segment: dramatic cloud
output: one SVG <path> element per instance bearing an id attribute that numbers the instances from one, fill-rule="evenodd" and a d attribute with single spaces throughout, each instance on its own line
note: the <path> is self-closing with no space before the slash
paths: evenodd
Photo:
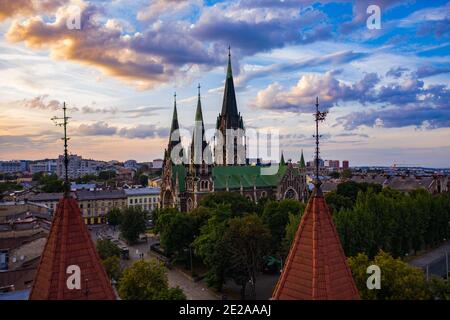
<path id="1" fill-rule="evenodd" d="M 51 12 L 63 4 L 68 2 L 68 0 L 2 0 L 0 3 L 0 22 L 10 17 L 21 16 L 26 16 L 41 13 Z"/>
<path id="2" fill-rule="evenodd" d="M 405 72 L 409 71 L 409 69 L 407 68 L 402 67 L 398 67 L 396 68 L 391 68 L 386 74 L 387 77 L 397 78 L 396 79 L 401 77 Z"/>
<path id="3" fill-rule="evenodd" d="M 314 100 L 316 96 L 320 97 L 322 103 L 324 108 L 328 108 L 339 101 L 347 101 L 352 100 L 364 102 L 368 101 L 374 87 L 379 82 L 379 78 L 375 73 L 366 74 L 363 79 L 357 82 L 352 85 L 348 85 L 335 78 L 338 72 L 334 71 L 323 74 L 304 74 L 293 88 L 287 89 L 277 83 L 273 83 L 266 88 L 258 92 L 257 97 L 250 103 L 253 107 L 266 109 L 307 112 L 312 112 Z"/>
<path id="4" fill-rule="evenodd" d="M 132 139 L 137 138 L 162 137 L 165 137 L 169 135 L 169 129 L 167 128 L 162 128 L 152 125 L 139 125 L 129 128 L 123 128 L 117 131 L 120 136 Z"/>
<path id="5" fill-rule="evenodd" d="M 450 91 L 446 85 L 431 85 L 425 86 L 423 81 L 414 77 L 408 77 L 397 82 L 380 85 L 380 77 L 374 73 L 366 74 L 361 80 L 351 84 L 344 83 L 336 78 L 337 74 L 332 72 L 321 75 L 317 74 L 307 74 L 301 77 L 297 84 L 288 90 L 277 83 L 273 83 L 258 93 L 252 104 L 255 107 L 266 109 L 307 112 L 312 112 L 313 106 L 313 100 L 315 96 L 320 97 L 323 108 L 335 106 L 341 101 L 355 101 L 365 106 L 376 104 L 386 106 L 381 108 L 372 108 L 359 112 L 355 112 L 337 119 L 346 129 L 352 130 L 362 125 L 384 127 L 395 127 L 414 126 L 429 129 L 450 126 L 450 107 L 448 103 L 450 96 Z"/>
<path id="6" fill-rule="evenodd" d="M 43 95 L 30 99 L 25 99 L 21 102 L 24 107 L 33 109 L 50 110 L 56 110 L 61 109 L 62 105 L 59 101 L 55 100 L 50 100 L 48 99 L 48 95 Z"/>
<path id="7" fill-rule="evenodd" d="M 363 125 L 371 127 L 378 127 L 393 128 L 411 126 L 423 129 L 432 129 L 446 127 L 450 127 L 450 108 L 438 108 L 418 106 L 407 106 L 402 108 L 398 107 L 385 109 L 373 109 L 365 111 L 353 113 L 341 118 L 338 118 L 338 121 L 343 124 L 346 129 L 351 130 Z"/>
<path id="8" fill-rule="evenodd" d="M 236 83 L 240 86 L 245 86 L 250 81 L 257 78 L 266 77 L 272 77 L 275 73 L 293 72 L 319 66 L 326 65 L 336 66 L 367 57 L 370 54 L 361 52 L 354 52 L 353 50 L 349 50 L 312 58 L 311 58 L 296 62 L 275 64 L 257 69 L 252 71 L 242 72 L 240 76 L 236 78 Z"/>
<path id="9" fill-rule="evenodd" d="M 152 106 L 148 107 L 140 107 L 123 111 L 123 113 L 127 114 L 130 118 L 136 118 L 152 116 L 157 115 L 156 111 L 165 110 L 167 108 Z"/>
<path id="10" fill-rule="evenodd" d="M 102 121 L 91 124 L 81 124 L 78 128 L 76 132 L 80 135 L 92 136 L 101 135 L 107 135 L 107 136 L 116 134 L 117 130 L 117 128 L 115 127 L 111 127 L 106 123 Z"/>
<path id="11" fill-rule="evenodd" d="M 12 102 L 13 105 L 17 105 L 32 109 L 50 110 L 52 111 L 61 110 L 63 103 L 59 101 L 49 98 L 49 95 L 44 94 L 30 99 L 23 99 L 22 101 Z M 84 114 L 108 114 L 106 113 L 114 114 L 118 112 L 118 108 L 99 108 L 95 106 L 95 102 L 91 104 L 93 105 L 80 107 L 74 106 L 68 106 L 68 112 L 80 112 Z"/>
<path id="12" fill-rule="evenodd" d="M 141 139 L 159 137 L 164 137 L 168 136 L 169 132 L 169 128 L 164 128 L 158 127 L 154 125 L 144 125 L 140 124 L 135 126 L 129 127 L 124 127 L 120 128 L 116 126 L 111 126 L 103 121 L 99 121 L 91 124 L 82 124 L 77 128 L 76 133 L 77 135 L 86 136 L 110 136 L 117 135 L 124 138 L 133 139 Z"/>
<path id="13" fill-rule="evenodd" d="M 257 52 L 270 50 L 274 48 L 281 48 L 288 44 L 305 44 L 327 39 L 331 38 L 332 34 L 332 28 L 327 22 L 327 17 L 320 11 L 308 11 L 303 14 L 299 14 L 299 8 L 262 7 L 247 7 L 238 4 L 218 4 L 204 10 L 198 21 L 193 28 L 193 33 L 196 37 L 208 41 L 220 41 L 224 43 L 229 43 L 238 48 L 240 52 L 246 55 L 253 54 Z"/>
<path id="14" fill-rule="evenodd" d="M 432 76 L 436 75 L 450 72 L 450 67 L 437 67 L 430 65 L 426 66 L 422 66 L 418 68 L 414 75 L 418 78 L 423 78 Z"/>

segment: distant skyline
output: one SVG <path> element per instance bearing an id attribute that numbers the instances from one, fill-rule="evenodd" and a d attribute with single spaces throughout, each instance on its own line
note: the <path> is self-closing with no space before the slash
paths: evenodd
<path id="1" fill-rule="evenodd" d="M 176 90 L 180 126 L 189 129 L 193 126 L 197 94 L 197 84 L 201 84 L 203 115 L 207 126 L 212 127 L 221 108 L 228 50 L 230 44 L 238 107 L 248 128 L 279 129 L 282 138 L 280 143 L 286 159 L 299 160 L 303 148 L 307 162 L 314 157 L 314 124 L 312 114 L 316 95 L 329 114 L 322 127 L 321 155 L 323 159 L 349 160 L 352 166 L 371 165 L 392 166 L 450 167 L 450 1 L 310 1 L 306 0 L 174 1 L 147 1 L 18 0 L 0 2 L 0 119 L 0 160 L 55 158 L 62 153 L 61 130 L 50 121 L 51 116 L 61 116 L 60 104 L 65 100 L 69 109 L 70 152 L 87 158 L 123 161 L 133 159 L 143 162 L 163 157 L 167 141 L 173 106 L 173 94 Z M 381 30 L 369 30 L 366 25 L 367 8 L 371 3 L 381 7 Z M 66 23 L 76 8 L 81 11 L 81 30 L 69 29 Z"/>

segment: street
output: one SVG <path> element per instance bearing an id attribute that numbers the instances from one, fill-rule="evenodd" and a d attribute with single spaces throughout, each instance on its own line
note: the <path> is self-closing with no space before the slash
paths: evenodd
<path id="1" fill-rule="evenodd" d="M 182 289 L 188 300 L 216 300 L 220 298 L 209 290 L 201 281 L 195 282 L 182 272 L 174 268 L 170 269 L 167 269 L 168 280 L 170 288 L 179 286 Z M 150 252 L 150 245 L 158 240 L 153 238 L 149 238 L 147 243 L 141 243 L 131 246 L 128 245 L 130 258 L 129 260 L 121 260 L 127 267 L 135 261 L 139 259 L 141 254 L 143 254 L 143 260 L 157 260 L 156 256 Z M 114 231 L 110 228 L 106 226 L 98 226 L 92 227 L 91 225 L 90 229 L 92 238 L 95 242 L 99 234 L 101 233 L 109 235 L 115 239 L 119 238 L 119 231 Z"/>

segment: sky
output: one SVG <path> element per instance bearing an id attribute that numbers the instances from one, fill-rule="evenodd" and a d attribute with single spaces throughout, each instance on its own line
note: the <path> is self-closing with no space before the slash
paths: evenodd
<path id="1" fill-rule="evenodd" d="M 193 128 L 197 96 L 197 87 L 200 83 L 204 121 L 207 127 L 213 127 L 221 109 L 229 46 L 231 55 L 238 107 L 247 128 L 280 131 L 280 147 L 286 159 L 298 161 L 302 149 L 307 160 L 312 160 L 314 149 L 314 126 L 313 117 L 315 97 L 319 96 L 320 108 L 329 112 L 326 120 L 321 126 L 321 155 L 323 159 L 349 160 L 351 165 L 450 167 L 450 1 L 347 0 L 343 1 L 273 0 L 202 1 L 162 0 L 95 0 L 0 0 L 0 160 L 55 158 L 62 153 L 61 130 L 49 119 L 62 115 L 61 106 L 65 100 L 71 120 L 68 127 L 70 152 L 99 160 L 128 160 L 149 161 L 161 157 L 167 145 L 175 90 L 177 94 L 178 116 L 181 128 Z M 368 28 L 373 12 L 366 13 L 370 4 L 380 7 L 380 29 Z"/>

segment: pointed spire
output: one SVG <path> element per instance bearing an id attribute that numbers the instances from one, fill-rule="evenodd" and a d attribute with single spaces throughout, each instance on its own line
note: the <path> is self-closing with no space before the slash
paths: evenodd
<path id="1" fill-rule="evenodd" d="M 203 118 L 202 111 L 200 90 L 201 86 L 198 83 L 198 99 L 196 112 L 195 117 L 195 122 L 194 131 L 192 136 L 191 151 L 191 163 L 198 164 L 202 163 L 203 157 L 203 152 L 206 148 L 207 144 L 205 140 L 205 131 Z M 196 141 L 198 145 L 195 144 Z"/>
<path id="2" fill-rule="evenodd" d="M 231 59 L 231 46 L 229 46 L 228 49 L 228 58 L 227 75 L 227 79 L 230 78 L 232 78 L 232 74 Z"/>
<path id="3" fill-rule="evenodd" d="M 301 153 L 300 166 L 301 168 L 305 168 L 306 166 L 304 158 L 303 150 L 302 148 Z"/>
<path id="4" fill-rule="evenodd" d="M 273 294 L 273 300 L 360 300 L 359 293 L 354 281 L 351 270 L 347 263 L 347 259 L 341 245 L 339 236 L 334 225 L 330 210 L 319 188 L 315 188 L 309 200 L 298 228 L 283 269 Z"/>
<path id="5" fill-rule="evenodd" d="M 227 121 L 227 128 L 239 128 L 239 114 L 237 109 L 237 105 L 236 101 L 234 84 L 232 72 L 231 59 L 231 50 L 229 46 L 227 74 L 225 85 L 223 101 L 221 116 L 226 117 Z"/>
<path id="6" fill-rule="evenodd" d="M 180 129 L 179 128 L 178 117 L 177 112 L 176 95 L 176 91 L 174 94 L 174 105 L 173 114 L 170 132 L 169 141 L 169 146 L 168 150 L 169 154 L 174 146 L 181 142 L 180 136 L 172 136 L 173 132 Z"/>
<path id="7" fill-rule="evenodd" d="M 285 165 L 286 164 L 285 161 L 283 151 L 281 154 L 280 165 Z"/>
<path id="8" fill-rule="evenodd" d="M 202 113 L 201 100 L 200 89 L 201 87 L 199 83 L 198 85 L 198 99 L 196 112 L 195 119 L 196 123 L 197 121 L 201 121 L 203 126 L 203 118 Z"/>
<path id="9" fill-rule="evenodd" d="M 77 200 L 64 197 L 59 201 L 39 264 L 34 279 L 29 298 L 31 300 L 116 300 L 116 296 L 106 272 L 82 217 Z M 74 272 L 79 274 L 80 278 L 79 283 L 80 287 L 69 288 L 70 277 Z"/>

